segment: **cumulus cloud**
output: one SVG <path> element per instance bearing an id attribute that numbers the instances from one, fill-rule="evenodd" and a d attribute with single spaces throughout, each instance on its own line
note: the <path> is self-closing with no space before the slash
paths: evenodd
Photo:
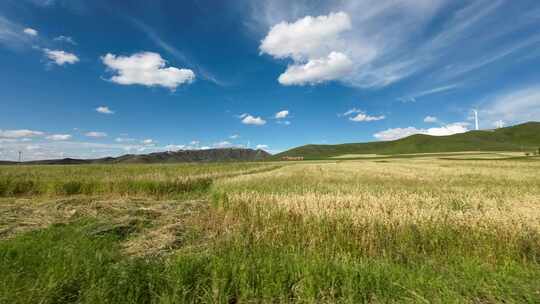
<path id="1" fill-rule="evenodd" d="M 132 142 L 136 140 L 132 138 L 122 137 L 118 137 L 114 140 L 117 142 L 121 143 L 128 142 Z"/>
<path id="2" fill-rule="evenodd" d="M 79 60 L 79 59 L 75 54 L 63 51 L 64 50 L 52 50 L 45 48 L 43 51 L 48 59 L 53 63 L 61 66 L 67 64 L 74 64 L 80 61 Z"/>
<path id="3" fill-rule="evenodd" d="M 427 0 L 411 1 L 379 0 L 301 1 L 279 0 L 250 1 L 252 15 L 246 26 L 259 35 L 265 35 L 260 44 L 260 52 L 279 59 L 290 58 L 298 66 L 309 61 L 324 58 L 332 51 L 345 54 L 353 64 L 353 70 L 338 79 L 348 85 L 365 88 L 378 88 L 387 86 L 412 76 L 418 76 L 424 84 L 435 88 L 404 96 L 402 100 L 408 100 L 453 89 L 445 84 L 469 75 L 481 68 L 492 66 L 507 60 L 529 56 L 525 49 L 538 45 L 539 35 L 518 35 L 524 32 L 536 33 L 538 9 L 523 14 L 523 7 L 516 1 L 501 1 L 481 0 L 456 3 L 451 0 Z M 515 22 L 508 23 L 500 26 L 497 31 L 493 31 L 492 25 L 507 17 L 514 18 Z M 433 27 L 434 18 L 442 14 L 444 18 L 437 27 Z M 467 51 L 463 51 L 462 45 L 467 45 Z"/>
<path id="4" fill-rule="evenodd" d="M 30 36 L 34 36 L 34 37 L 38 35 L 38 31 L 32 28 L 26 28 L 22 31 L 26 34 Z"/>
<path id="5" fill-rule="evenodd" d="M 72 138 L 72 135 L 66 134 L 53 134 L 46 137 L 46 139 L 47 139 L 55 141 L 64 141 L 68 140 Z"/>
<path id="6" fill-rule="evenodd" d="M 316 59 L 310 59 L 306 64 L 296 64 L 290 65 L 284 73 L 279 76 L 278 81 L 283 85 L 301 85 L 310 84 L 312 85 L 338 79 L 346 75 L 352 71 L 352 62 L 345 54 L 337 52 L 331 52 L 327 57 Z"/>
<path id="7" fill-rule="evenodd" d="M 89 137 L 98 138 L 107 137 L 107 133 L 103 132 L 91 131 L 92 132 L 88 132 L 84 134 L 85 136 Z"/>
<path id="8" fill-rule="evenodd" d="M 115 112 L 110 109 L 108 108 L 110 107 L 104 106 L 100 106 L 95 109 L 96 111 L 96 112 L 104 114 L 114 114 Z"/>
<path id="9" fill-rule="evenodd" d="M 154 144 L 154 140 L 152 139 L 145 139 L 140 142 L 145 145 L 150 145 Z"/>
<path id="10" fill-rule="evenodd" d="M 236 134 L 234 134 L 228 137 L 231 139 L 236 139 L 240 138 L 240 135 Z"/>
<path id="11" fill-rule="evenodd" d="M 0 138 L 6 138 L 10 139 L 21 138 L 25 138 L 32 137 L 41 136 L 45 134 L 44 132 L 25 129 L 21 129 L 17 130 L 0 130 Z"/>
<path id="12" fill-rule="evenodd" d="M 119 56 L 109 53 L 102 57 L 102 62 L 106 65 L 108 69 L 116 74 L 110 78 L 112 82 L 123 85 L 141 85 L 150 87 L 159 86 L 165 87 L 172 90 L 176 89 L 179 85 L 191 83 L 195 80 L 195 75 L 193 71 L 189 69 L 181 69 L 174 67 L 166 67 L 166 61 L 162 58 L 160 54 L 151 52 L 142 52 L 127 56 Z"/>
<path id="13" fill-rule="evenodd" d="M 289 116 L 289 111 L 287 110 L 284 110 L 277 112 L 274 117 L 276 119 L 283 119 Z"/>
<path id="14" fill-rule="evenodd" d="M 513 123 L 517 123 L 531 121 L 540 121 L 540 84 L 512 90 L 499 94 L 488 99 L 482 106 L 479 113 L 480 122 L 488 121 L 491 126 L 498 121 Z"/>
<path id="15" fill-rule="evenodd" d="M 261 43 L 260 47 L 261 53 L 265 53 L 277 58 L 290 58 L 294 61 L 278 79 L 279 83 L 286 85 L 294 85 L 317 84 L 346 77 L 353 69 L 353 63 L 345 53 L 335 50 L 336 46 L 344 44 L 339 35 L 345 31 L 350 30 L 352 25 L 349 15 L 343 12 L 338 12 L 315 17 L 307 16 L 291 23 L 287 22 L 281 22 L 273 26 Z"/>
<path id="16" fill-rule="evenodd" d="M 429 115 L 425 117 L 423 121 L 427 123 L 434 123 L 438 122 L 438 118 L 433 116 L 429 116 Z"/>
<path id="17" fill-rule="evenodd" d="M 350 115 L 349 120 L 356 122 L 366 122 L 382 120 L 386 118 L 386 116 L 382 115 L 378 116 L 374 116 L 368 115 L 365 111 L 355 108 L 353 108 L 338 116 L 344 116 L 346 117 Z"/>
<path id="18" fill-rule="evenodd" d="M 258 144 L 257 146 L 256 144 L 256 149 L 268 149 L 269 147 L 268 145 L 264 144 Z"/>
<path id="19" fill-rule="evenodd" d="M 380 140 L 385 141 L 394 140 L 406 137 L 411 135 L 418 134 L 422 134 L 436 136 L 444 136 L 467 132 L 468 130 L 467 125 L 469 124 L 460 122 L 458 123 L 454 123 L 439 127 L 424 129 L 419 129 L 414 127 L 400 128 L 394 128 L 385 130 L 374 134 L 374 137 Z"/>
<path id="20" fill-rule="evenodd" d="M 284 58 L 291 57 L 296 60 L 304 60 L 308 58 L 326 56 L 332 49 L 335 44 L 339 34 L 344 31 L 351 29 L 351 21 L 348 15 L 343 12 L 340 12 L 316 17 L 308 16 L 291 23 L 283 21 L 273 26 L 261 43 L 260 48 L 261 52 L 268 54 L 276 58 Z"/>
<path id="21" fill-rule="evenodd" d="M 363 113 L 359 113 L 354 116 L 349 118 L 349 120 L 356 122 L 365 122 L 376 121 L 385 119 L 385 117 L 384 115 L 378 116 L 371 116 L 367 114 Z"/>
<path id="22" fill-rule="evenodd" d="M 266 121 L 260 117 L 256 117 L 246 113 L 241 115 L 240 114 L 241 121 L 243 124 L 250 125 L 255 125 L 260 126 L 266 124 Z"/>

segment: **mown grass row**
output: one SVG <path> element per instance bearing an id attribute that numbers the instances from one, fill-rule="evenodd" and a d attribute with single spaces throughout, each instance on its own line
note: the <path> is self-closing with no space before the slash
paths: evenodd
<path id="1" fill-rule="evenodd" d="M 43 182 L 38 180 L 19 178 L 4 177 L 0 179 L 0 196 L 6 197 L 21 196 L 38 196 L 42 195 L 57 196 L 82 195 L 105 195 L 112 194 L 121 196 L 132 195 L 147 195 L 155 197 L 162 197 L 191 192 L 203 192 L 207 190 L 212 182 L 212 178 L 188 178 L 159 181 L 161 180 L 138 180 L 130 179 L 107 181 L 101 181 L 93 179 L 84 180 L 60 180 Z"/>

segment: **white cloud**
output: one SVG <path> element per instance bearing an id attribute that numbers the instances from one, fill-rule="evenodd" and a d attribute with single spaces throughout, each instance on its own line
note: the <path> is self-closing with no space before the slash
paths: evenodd
<path id="1" fill-rule="evenodd" d="M 38 150 L 42 148 L 38 145 L 27 145 L 25 148 L 26 150 L 31 151 Z"/>
<path id="2" fill-rule="evenodd" d="M 531 86 L 502 93 L 489 99 L 481 108 L 479 112 L 479 120 L 482 124 L 486 121 L 490 121 L 489 125 L 491 125 L 497 121 L 501 120 L 505 122 L 516 123 L 531 121 L 540 121 L 540 84 Z"/>
<path id="3" fill-rule="evenodd" d="M 106 137 L 107 135 L 107 134 L 103 132 L 92 131 L 90 132 L 85 133 L 85 136 L 89 137 L 98 138 Z"/>
<path id="4" fill-rule="evenodd" d="M 269 146 L 264 144 L 258 144 L 260 145 L 256 145 L 256 149 L 268 149 Z"/>
<path id="5" fill-rule="evenodd" d="M 467 125 L 469 124 L 460 122 L 461 123 L 454 123 L 450 124 L 440 127 L 424 129 L 418 129 L 414 127 L 400 128 L 394 128 L 385 130 L 374 134 L 374 137 L 380 140 L 386 141 L 390 140 L 394 140 L 406 137 L 411 135 L 418 134 L 422 134 L 436 136 L 443 136 L 450 135 L 467 132 L 468 130 Z"/>
<path id="6" fill-rule="evenodd" d="M 386 118 L 387 117 L 383 115 L 377 116 L 372 116 L 365 113 L 365 111 L 355 108 L 353 108 L 349 110 L 342 114 L 338 114 L 338 116 L 352 116 L 348 118 L 350 119 L 349 120 L 356 122 L 366 122 L 382 120 Z M 352 115 L 355 114 L 357 115 Z"/>
<path id="7" fill-rule="evenodd" d="M 438 118 L 433 116 L 429 116 L 429 115 L 425 117 L 423 121 L 427 123 L 434 123 L 438 122 Z"/>
<path id="8" fill-rule="evenodd" d="M 119 137 L 115 139 L 115 141 L 120 143 L 127 142 L 132 142 L 136 140 L 132 138 L 123 137 Z"/>
<path id="9" fill-rule="evenodd" d="M 77 45 L 77 43 L 75 41 L 72 37 L 68 36 L 61 35 L 61 36 L 56 37 L 52 40 L 59 42 L 63 42 L 68 43 L 73 45 Z"/>
<path id="10" fill-rule="evenodd" d="M 266 53 L 276 58 L 285 58 L 290 57 L 296 60 L 304 60 L 309 58 L 325 56 L 331 51 L 337 40 L 340 33 L 351 28 L 351 21 L 348 15 L 342 11 L 337 13 L 332 13 L 326 16 L 319 16 L 317 17 L 307 16 L 292 23 L 289 23 L 284 21 L 277 24 L 272 27 L 265 38 L 261 42 L 260 49 L 262 53 Z"/>
<path id="11" fill-rule="evenodd" d="M 107 68 L 117 74 L 109 78 L 112 82 L 123 85 L 141 85 L 150 87 L 159 86 L 165 87 L 172 90 L 176 89 L 180 85 L 190 83 L 195 80 L 195 75 L 193 71 L 189 69 L 181 69 L 174 67 L 166 67 L 166 61 L 162 58 L 160 54 L 151 52 L 141 52 L 128 56 L 119 56 L 112 54 L 107 54 L 101 58 Z"/>
<path id="12" fill-rule="evenodd" d="M 26 34 L 30 36 L 34 36 L 34 37 L 38 35 L 38 31 L 32 28 L 26 28 L 22 31 Z"/>
<path id="13" fill-rule="evenodd" d="M 61 66 L 61 65 L 68 64 L 74 64 L 78 62 L 79 62 L 79 58 L 74 54 L 60 50 L 52 50 L 45 48 L 43 50 L 48 59 L 49 59 L 54 63 Z"/>
<path id="14" fill-rule="evenodd" d="M 114 114 L 115 112 L 110 109 L 108 108 L 110 107 L 104 106 L 100 106 L 95 109 L 95 110 L 100 113 L 105 114 Z"/>
<path id="15" fill-rule="evenodd" d="M 141 141 L 142 144 L 147 145 L 151 145 L 155 143 L 153 139 L 145 139 Z"/>
<path id="16" fill-rule="evenodd" d="M 190 145 L 192 145 L 196 146 L 200 144 L 200 141 L 194 140 L 190 142 Z"/>
<path id="17" fill-rule="evenodd" d="M 33 42 L 33 37 L 29 35 L 24 33 L 24 27 L 7 19 L 4 17 L 0 16 L 0 45 L 7 47 L 11 49 L 19 49 L 23 47 L 31 45 Z"/>
<path id="18" fill-rule="evenodd" d="M 289 111 L 287 110 L 284 110 L 277 112 L 274 117 L 276 119 L 283 119 L 289 116 Z"/>
<path id="19" fill-rule="evenodd" d="M 241 121 L 243 124 L 252 125 L 256 125 L 258 126 L 266 124 L 266 121 L 260 117 L 255 117 L 249 114 L 245 113 L 245 114 L 240 115 Z"/>
<path id="20" fill-rule="evenodd" d="M 453 90 L 454 90 L 460 86 L 457 84 L 452 84 L 450 85 L 442 86 L 423 91 L 407 96 L 398 98 L 398 100 L 402 101 L 403 102 L 415 102 L 418 98 L 431 95 L 448 91 Z"/>
<path id="21" fill-rule="evenodd" d="M 228 137 L 231 139 L 236 139 L 240 138 L 240 135 L 236 134 L 234 134 Z"/>
<path id="22" fill-rule="evenodd" d="M 261 53 L 265 53 L 277 58 L 292 58 L 294 63 L 288 66 L 285 72 L 279 76 L 278 81 L 284 85 L 294 85 L 317 84 L 346 77 L 354 68 L 353 63 L 346 54 L 335 50 L 336 46 L 343 44 L 339 36 L 342 32 L 351 29 L 351 21 L 348 14 L 341 12 L 315 17 L 307 16 L 292 23 L 281 22 L 273 26 L 261 43 L 260 47 Z"/>
<path id="23" fill-rule="evenodd" d="M 72 135 L 66 134 L 53 134 L 46 137 L 46 139 L 47 139 L 55 141 L 64 141 L 68 140 L 72 138 Z"/>
<path id="24" fill-rule="evenodd" d="M 356 122 L 366 122 L 382 120 L 386 118 L 384 115 L 378 116 L 371 116 L 364 113 L 359 113 L 353 117 L 350 117 L 349 120 Z"/>
<path id="25" fill-rule="evenodd" d="M 218 148 L 224 148 L 232 146 L 232 145 L 233 144 L 228 141 L 220 141 L 222 142 L 215 143 L 214 142 L 213 147 Z"/>
<path id="26" fill-rule="evenodd" d="M 451 0 L 421 0 L 415 1 L 385 0 L 296 1 L 284 0 L 250 1 L 252 16 L 246 25 L 258 35 L 266 35 L 260 45 L 261 52 L 277 58 L 291 58 L 295 65 L 302 65 L 309 61 L 324 58 L 332 51 L 344 54 L 352 61 L 353 71 L 337 79 L 348 85 L 365 88 L 377 88 L 386 86 L 412 76 L 418 76 L 424 83 L 447 90 L 451 88 L 440 87 L 441 83 L 470 76 L 481 67 L 490 66 L 497 70 L 496 64 L 510 59 L 523 58 L 529 55 L 525 50 L 539 45 L 539 35 L 518 35 L 524 32 L 534 33 L 538 22 L 538 8 L 525 13 L 519 1 L 489 0 L 479 0 L 456 3 Z M 437 27 L 433 27 L 433 18 L 444 15 Z M 500 25 L 500 19 L 510 18 L 514 21 Z M 426 90 L 417 94 L 435 94 Z M 493 31 L 493 24 L 498 24 L 497 31 Z M 415 98 L 413 94 L 402 99 Z M 340 12 L 331 14 L 327 12 Z"/>
<path id="27" fill-rule="evenodd" d="M 338 79 L 345 76 L 353 70 L 353 63 L 345 54 L 337 52 L 332 52 L 326 57 L 316 59 L 312 59 L 304 64 L 296 64 L 290 65 L 284 73 L 279 76 L 278 81 L 283 85 L 298 85 L 313 84 L 311 85 Z"/>
<path id="28" fill-rule="evenodd" d="M 44 132 L 25 129 L 21 129 L 19 130 L 0 130 L 0 138 L 24 138 L 31 137 L 40 136 L 44 135 Z"/>
<path id="29" fill-rule="evenodd" d="M 183 145 L 179 145 L 169 144 L 170 145 L 166 145 L 165 148 L 168 151 L 175 151 L 182 150 L 187 146 Z"/>
<path id="30" fill-rule="evenodd" d="M 363 111 L 359 109 L 355 108 L 351 108 L 353 109 L 350 109 L 344 113 L 342 114 L 338 114 L 338 118 L 340 116 L 348 116 L 352 114 L 358 113 L 362 113 Z"/>

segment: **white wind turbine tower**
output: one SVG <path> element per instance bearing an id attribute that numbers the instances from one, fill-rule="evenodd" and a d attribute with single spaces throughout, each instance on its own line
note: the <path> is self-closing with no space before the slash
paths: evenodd
<path id="1" fill-rule="evenodd" d="M 475 124 L 475 129 L 478 130 L 479 130 L 478 115 L 478 111 L 475 109 L 471 110 L 474 112 Z"/>

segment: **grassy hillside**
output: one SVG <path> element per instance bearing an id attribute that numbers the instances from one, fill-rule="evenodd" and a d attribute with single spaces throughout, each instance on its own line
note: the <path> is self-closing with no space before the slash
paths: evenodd
<path id="1" fill-rule="evenodd" d="M 348 154 L 396 154 L 419 153 L 453 152 L 470 151 L 531 151 L 540 148 L 540 122 L 530 122 L 524 124 L 493 130 L 471 131 L 465 133 L 446 136 L 414 135 L 394 141 L 359 143 L 353 143 L 334 145 L 306 145 L 289 150 L 276 155 L 275 157 L 288 156 L 302 156 L 307 159 L 313 159 L 324 158 Z"/>

